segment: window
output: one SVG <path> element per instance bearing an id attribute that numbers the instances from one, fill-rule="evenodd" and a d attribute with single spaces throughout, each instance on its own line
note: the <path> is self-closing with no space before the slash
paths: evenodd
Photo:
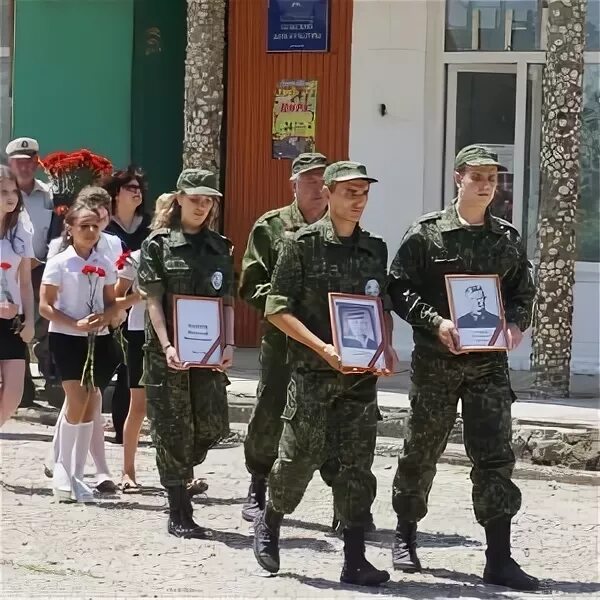
<path id="1" fill-rule="evenodd" d="M 577 219 L 577 238 L 578 260 L 589 262 L 600 262 L 600 64 L 585 64 L 583 85 L 584 89 L 582 121 L 581 150 L 581 173 L 580 196 Z"/>
<path id="2" fill-rule="evenodd" d="M 531 51 L 541 47 L 541 8 L 542 0 L 446 0 L 446 36 L 445 47 L 446 51 L 469 51 L 473 50 L 488 51 Z"/>
<path id="3" fill-rule="evenodd" d="M 446 23 L 445 50 L 449 52 L 456 51 L 526 51 L 543 50 L 543 30 L 546 26 L 548 0 L 446 0 Z M 586 50 L 600 50 L 600 0 L 587 0 L 586 29 Z"/>

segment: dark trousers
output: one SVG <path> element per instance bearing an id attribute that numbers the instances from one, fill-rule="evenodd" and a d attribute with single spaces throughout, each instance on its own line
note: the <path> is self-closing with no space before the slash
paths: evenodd
<path id="1" fill-rule="evenodd" d="M 115 440 L 118 444 L 122 442 L 124 425 L 130 408 L 130 394 L 128 370 L 126 363 L 122 362 L 119 366 L 116 371 L 117 378 L 115 382 L 112 398 L 111 407 L 113 426 L 115 430 Z M 123 335 L 125 336 L 127 332 L 127 321 L 122 325 Z"/>

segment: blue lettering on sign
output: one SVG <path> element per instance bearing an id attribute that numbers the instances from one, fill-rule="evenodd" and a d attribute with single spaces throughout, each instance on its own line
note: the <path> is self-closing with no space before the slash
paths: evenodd
<path id="1" fill-rule="evenodd" d="M 267 52 L 327 52 L 329 48 L 329 0 L 269 0 L 268 7 L 268 35 Z"/>

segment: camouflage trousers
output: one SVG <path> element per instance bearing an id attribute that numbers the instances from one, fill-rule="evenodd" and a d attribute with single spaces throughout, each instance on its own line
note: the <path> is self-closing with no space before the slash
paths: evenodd
<path id="1" fill-rule="evenodd" d="M 466 452 L 471 461 L 472 498 L 476 520 L 483 525 L 498 517 L 513 517 L 521 506 L 521 491 L 511 480 L 515 459 L 511 446 L 511 407 L 514 397 L 510 384 L 506 353 L 493 352 L 446 357 L 437 357 L 417 351 L 413 353 L 412 363 L 411 414 L 403 455 L 399 457 L 393 485 L 393 507 L 400 518 L 411 521 L 418 521 L 426 515 L 428 498 L 436 471 L 436 465 L 445 448 L 456 418 L 457 402 L 462 400 L 463 435 Z"/>
<path id="2" fill-rule="evenodd" d="M 193 477 L 193 468 L 205 460 L 208 450 L 229 433 L 228 409 L 226 387 L 230 383 L 225 374 L 207 369 L 192 368 L 187 371 L 176 371 L 167 369 L 164 355 L 146 350 L 144 358 L 144 372 L 143 379 L 147 397 L 148 415 L 151 425 L 151 435 L 156 451 L 156 461 L 161 483 L 165 488 L 183 485 Z"/>
<path id="3" fill-rule="evenodd" d="M 260 358 L 261 371 L 256 394 L 256 403 L 248 427 L 244 448 L 246 467 L 251 474 L 261 478 L 267 478 L 276 459 L 279 441 L 283 426 L 281 418 L 286 402 L 287 389 L 290 379 L 290 369 L 286 361 L 286 349 L 285 336 L 279 332 L 271 331 L 266 334 L 261 341 Z"/>
<path id="4" fill-rule="evenodd" d="M 278 448 L 283 426 L 282 416 L 287 400 L 287 390 L 291 375 L 291 371 L 286 359 L 286 337 L 278 331 L 268 331 L 261 341 L 260 360 L 261 370 L 256 395 L 256 403 L 248 427 L 244 448 L 246 467 L 252 475 L 264 479 L 268 477 L 278 454 Z M 337 464 L 332 461 L 322 466 L 321 475 L 326 484 L 330 487 Z"/>
<path id="5" fill-rule="evenodd" d="M 284 423 L 277 457 L 269 478 L 270 499 L 276 511 L 287 514 L 292 513 L 300 502 L 315 471 L 325 465 L 331 478 L 335 513 L 345 527 L 362 526 L 368 522 L 372 503 L 376 495 L 377 481 L 371 470 L 375 449 L 377 426 L 376 377 L 345 375 L 329 370 L 310 370 L 294 369 L 288 386 L 286 406 L 282 416 Z"/>

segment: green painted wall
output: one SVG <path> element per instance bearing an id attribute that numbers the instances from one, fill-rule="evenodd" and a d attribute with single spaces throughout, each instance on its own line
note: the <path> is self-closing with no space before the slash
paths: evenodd
<path id="1" fill-rule="evenodd" d="M 133 36 L 133 0 L 15 0 L 15 54 L 13 90 L 13 136 L 33 136 L 39 140 L 42 155 L 55 150 L 72 150 L 84 147 L 108 157 L 116 167 L 124 167 L 130 162 L 131 148 L 131 91 Z"/>
<path id="2" fill-rule="evenodd" d="M 148 176 L 149 192 L 146 199 L 146 207 L 150 210 L 159 194 L 173 190 L 182 166 L 184 123 L 184 84 L 186 49 L 187 13 L 187 0 L 135 0 L 133 80 L 132 97 L 132 154 L 135 164 L 142 166 Z"/>

